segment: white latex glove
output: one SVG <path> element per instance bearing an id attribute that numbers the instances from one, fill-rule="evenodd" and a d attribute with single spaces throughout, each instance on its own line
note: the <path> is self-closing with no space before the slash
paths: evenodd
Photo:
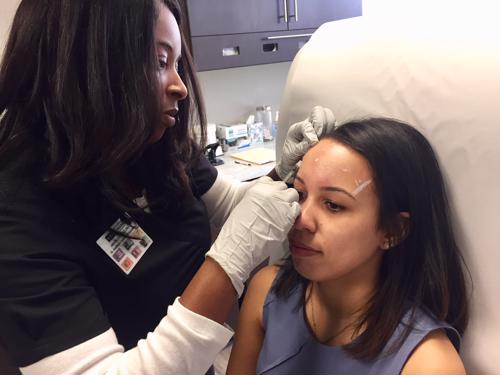
<path id="1" fill-rule="evenodd" d="M 293 124 L 289 129 L 286 136 L 280 161 L 276 164 L 275 169 L 279 177 L 286 183 L 292 183 L 297 169 L 297 164 L 302 158 L 309 148 L 316 144 L 321 136 L 330 131 L 336 125 L 336 121 L 332 111 L 326 107 L 316 106 L 312 110 L 310 116 L 303 121 Z"/>
<path id="2" fill-rule="evenodd" d="M 300 212 L 300 207 L 298 203 L 298 192 L 294 189 L 288 188 L 284 182 L 274 181 L 266 176 L 260 178 L 246 193 L 244 197 L 232 211 L 222 228 L 217 238 L 206 255 L 212 257 L 224 270 L 228 275 L 239 296 L 241 296 L 244 288 L 243 284 L 247 279 L 251 271 L 263 261 L 270 256 L 271 251 L 277 249 L 282 244 Z"/>

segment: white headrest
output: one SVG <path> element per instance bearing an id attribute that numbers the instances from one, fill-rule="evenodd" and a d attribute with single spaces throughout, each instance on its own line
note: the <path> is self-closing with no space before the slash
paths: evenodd
<path id="1" fill-rule="evenodd" d="M 500 373 L 499 317 L 500 295 L 499 264 L 499 248 L 500 124 L 500 93 L 498 16 L 495 22 L 476 20 L 472 26 L 468 17 L 454 17 L 451 11 L 449 17 L 415 18 L 400 17 L 398 21 L 366 16 L 324 24 L 301 50 L 291 65 L 280 108 L 280 121 L 277 142 L 278 159 L 288 125 L 306 118 L 314 104 L 331 108 L 340 122 L 355 118 L 380 115 L 396 118 L 413 124 L 428 138 L 435 148 L 448 181 L 451 196 L 458 218 L 457 229 L 474 284 L 471 306 L 471 321 L 463 341 L 461 354 L 470 373 Z"/>

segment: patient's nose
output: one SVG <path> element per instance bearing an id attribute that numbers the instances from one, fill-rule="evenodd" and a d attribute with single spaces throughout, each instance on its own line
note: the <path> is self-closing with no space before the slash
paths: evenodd
<path id="1" fill-rule="evenodd" d="M 311 199 L 305 199 L 301 204 L 301 212 L 296 221 L 294 227 L 297 230 L 306 230 L 310 232 L 315 232 L 316 228 L 316 222 L 314 214 L 314 208 Z"/>

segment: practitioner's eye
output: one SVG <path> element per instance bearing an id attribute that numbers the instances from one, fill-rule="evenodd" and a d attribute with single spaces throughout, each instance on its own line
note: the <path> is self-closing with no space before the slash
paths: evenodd
<path id="1" fill-rule="evenodd" d="M 167 57 L 165 56 L 159 56 L 158 59 L 158 68 L 159 70 L 163 70 L 167 68 L 168 64 Z"/>

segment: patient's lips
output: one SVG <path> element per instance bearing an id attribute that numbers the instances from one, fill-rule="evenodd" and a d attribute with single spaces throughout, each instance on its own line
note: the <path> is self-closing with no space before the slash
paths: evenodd
<path id="1" fill-rule="evenodd" d="M 290 252 L 292 256 L 303 257 L 307 257 L 311 256 L 320 255 L 321 251 L 316 250 L 306 245 L 296 241 L 291 240 L 290 243 Z"/>

